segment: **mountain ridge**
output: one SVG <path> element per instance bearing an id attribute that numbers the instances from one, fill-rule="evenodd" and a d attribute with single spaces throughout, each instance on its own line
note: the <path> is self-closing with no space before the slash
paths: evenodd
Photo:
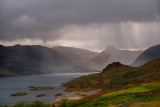
<path id="1" fill-rule="evenodd" d="M 52 49 L 62 54 L 67 57 L 70 61 L 76 64 L 81 65 L 86 62 L 88 61 L 95 56 L 98 55 L 98 52 L 95 52 L 84 49 L 77 48 L 71 47 L 57 46 L 58 47 L 53 47 Z"/>
<path id="2" fill-rule="evenodd" d="M 158 45 L 156 45 L 151 47 L 147 49 L 139 55 L 135 61 L 136 62 L 134 62 L 130 65 L 135 66 L 141 66 L 147 62 L 155 59 L 160 58 L 160 44 Z"/>
<path id="3" fill-rule="evenodd" d="M 74 64 L 63 55 L 62 54 L 47 47 L 38 45 L 30 45 L 32 46 L 26 45 L 22 46 L 20 45 L 10 46 L 6 46 L 0 45 L 0 67 L 1 69 L 0 76 L 14 76 L 23 75 L 42 74 L 46 73 L 65 72 L 91 72 L 92 70 L 80 67 Z"/>
<path id="4" fill-rule="evenodd" d="M 107 47 L 109 48 L 105 48 L 107 49 L 103 51 L 99 54 L 90 60 L 86 65 L 87 66 L 89 66 L 89 68 L 93 68 L 97 70 L 101 70 L 107 65 L 114 62 L 118 62 L 117 61 L 122 63 L 126 65 L 128 65 L 132 64 L 135 60 L 142 52 L 141 50 L 137 51 L 123 50 L 116 49 L 115 47 L 111 46 Z"/>

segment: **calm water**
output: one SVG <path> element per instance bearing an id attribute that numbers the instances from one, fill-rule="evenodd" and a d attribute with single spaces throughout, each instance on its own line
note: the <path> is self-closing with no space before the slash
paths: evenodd
<path id="1" fill-rule="evenodd" d="M 47 103 L 56 100 L 56 98 L 52 96 L 43 97 L 39 98 L 35 97 L 36 95 L 43 94 L 53 94 L 53 95 L 57 93 L 72 94 L 72 93 L 61 92 L 65 89 L 57 86 L 59 86 L 61 85 L 59 84 L 70 80 L 72 80 L 71 79 L 79 77 L 84 75 L 88 75 L 88 73 L 56 73 L 54 74 L 36 75 L 27 76 L 11 77 L 0 78 L 0 105 L 9 105 L 16 104 L 16 103 L 21 101 L 32 102 L 36 100 L 38 100 L 43 101 Z M 57 88 L 53 90 L 32 91 L 30 91 L 28 87 L 30 87 L 31 86 L 48 86 L 50 87 L 53 86 Z M 24 92 L 28 92 L 29 94 L 30 95 L 22 96 L 12 97 L 9 95 L 15 93 L 23 91 Z"/>

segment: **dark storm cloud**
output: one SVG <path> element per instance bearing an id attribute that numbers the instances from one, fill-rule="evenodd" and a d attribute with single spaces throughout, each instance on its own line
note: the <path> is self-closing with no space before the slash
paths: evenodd
<path id="1" fill-rule="evenodd" d="M 157 0 L 157 10 L 160 15 L 160 0 Z"/>
<path id="2" fill-rule="evenodd" d="M 84 25 L 94 23 L 117 23 L 129 21 L 138 22 L 147 21 L 152 21 L 157 20 L 156 17 L 159 16 L 159 12 L 158 7 L 159 0 L 1 0 L 0 7 L 0 39 L 3 40 L 11 40 L 27 38 L 36 39 L 48 40 L 53 39 L 59 39 L 60 35 L 56 33 L 56 29 L 57 30 L 67 25 L 75 24 L 80 25 Z"/>
<path id="3" fill-rule="evenodd" d="M 83 27 L 85 26 L 75 26 L 77 25 L 67 27 L 62 30 L 63 40 L 67 40 L 66 44 L 63 45 L 68 46 L 74 46 L 88 49 L 97 50 L 102 50 L 106 47 L 111 45 L 121 49 L 145 49 L 153 45 L 159 44 L 160 42 L 160 22 L 155 21 L 153 22 L 130 22 L 114 23 L 94 24 L 90 25 Z"/>

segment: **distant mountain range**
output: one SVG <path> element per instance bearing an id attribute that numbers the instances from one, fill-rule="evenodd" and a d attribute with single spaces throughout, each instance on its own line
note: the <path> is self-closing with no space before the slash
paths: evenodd
<path id="1" fill-rule="evenodd" d="M 71 61 L 62 54 L 50 48 L 49 48 L 42 46 L 34 45 L 36 46 L 24 46 L 18 45 L 5 47 L 5 46 L 0 45 L 0 76 L 11 76 L 22 75 L 41 74 L 47 73 L 64 72 L 92 72 L 93 70 L 88 69 L 80 67 L 71 62 Z"/>
<path id="2" fill-rule="evenodd" d="M 119 50 L 111 46 L 107 48 L 103 51 L 101 53 L 89 51 L 89 50 L 82 49 L 70 47 L 62 47 L 62 46 L 50 48 L 43 46 L 38 45 L 32 46 L 23 46 L 19 45 L 11 46 L 6 46 L 0 45 L 0 76 L 9 76 L 20 75 L 41 74 L 47 73 L 64 72 L 90 72 L 101 71 L 107 65 L 114 62 L 120 62 L 126 65 L 138 66 L 142 65 L 147 62 L 157 58 L 160 58 L 160 45 L 157 45 L 150 48 L 146 50 L 142 53 L 142 51 Z"/>
<path id="3" fill-rule="evenodd" d="M 94 57 L 98 55 L 100 53 L 96 52 L 93 52 L 88 50 L 82 49 L 71 47 L 65 47 L 60 46 L 56 47 L 53 47 L 52 49 L 62 54 L 67 58 L 69 59 L 67 60 L 69 60 L 73 63 L 77 65 L 81 65 L 87 62 L 93 58 Z"/>
<path id="4" fill-rule="evenodd" d="M 159 58 L 160 58 L 160 45 L 155 45 L 157 46 L 153 46 L 147 49 L 141 54 L 140 55 L 132 65 L 133 66 L 140 66 L 144 64 L 149 61 Z"/>
<path id="5" fill-rule="evenodd" d="M 86 65 L 90 68 L 94 69 L 101 70 L 107 65 L 114 62 L 118 62 L 117 61 L 122 63 L 128 65 L 132 64 L 135 60 L 142 52 L 141 50 L 137 51 L 124 50 L 120 50 L 115 48 L 111 46 L 110 46 L 106 48 L 107 49 L 103 51 L 99 54 L 90 60 Z"/>

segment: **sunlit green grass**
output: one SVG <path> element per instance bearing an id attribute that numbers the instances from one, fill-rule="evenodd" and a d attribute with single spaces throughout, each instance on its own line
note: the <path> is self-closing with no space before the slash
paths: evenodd
<path id="1" fill-rule="evenodd" d="M 103 95 L 100 97 L 90 102 L 88 102 L 77 107 L 105 107 L 115 105 L 117 106 L 123 104 L 134 101 L 142 101 L 142 102 L 146 100 L 148 97 L 149 93 L 138 94 L 134 94 L 128 95 L 131 93 L 136 93 L 143 92 L 152 91 L 155 87 L 156 85 L 156 89 L 158 87 L 160 87 L 160 82 L 156 82 L 158 83 L 152 83 L 144 84 L 130 88 L 114 92 L 113 92 Z M 153 101 L 156 101 L 160 99 L 160 97 L 158 96 L 156 96 L 150 99 Z M 122 94 L 129 94 L 125 96 L 117 96 L 120 95 L 124 95 Z"/>
<path id="2" fill-rule="evenodd" d="M 61 106 L 58 107 L 104 107 L 117 106 L 122 105 L 126 103 L 137 101 L 143 102 L 147 100 L 149 95 L 151 95 L 147 92 L 155 90 L 159 90 L 160 86 L 160 82 L 155 82 L 157 83 L 152 83 L 144 84 L 136 86 L 126 89 L 121 90 L 119 91 L 113 92 L 106 94 L 94 99 L 82 99 L 81 101 L 77 102 L 67 102 L 69 103 L 64 102 Z M 19 103 L 13 106 L 14 107 L 46 107 L 50 107 L 50 106 L 54 107 L 54 104 L 44 104 L 44 103 L 39 101 L 35 101 L 35 102 L 29 104 L 22 102 Z M 154 102 L 154 101 L 159 102 L 160 102 L 160 92 L 156 92 L 158 93 L 153 94 L 149 100 L 149 101 Z M 1 107 L 8 107 L 6 106 L 0 106 Z M 17 93 L 21 94 L 23 93 L 19 92 Z M 147 93 L 142 93 L 145 92 Z M 121 95 L 123 96 L 118 96 Z M 133 94 L 130 94 L 131 93 Z"/>
<path id="3" fill-rule="evenodd" d="M 156 82 L 158 83 L 152 83 L 144 84 L 134 87 L 122 90 L 114 92 L 112 92 L 108 94 L 103 95 L 101 98 L 110 97 L 114 97 L 121 94 L 125 94 L 132 93 L 143 92 L 150 91 L 153 86 L 160 86 L 160 82 Z"/>

